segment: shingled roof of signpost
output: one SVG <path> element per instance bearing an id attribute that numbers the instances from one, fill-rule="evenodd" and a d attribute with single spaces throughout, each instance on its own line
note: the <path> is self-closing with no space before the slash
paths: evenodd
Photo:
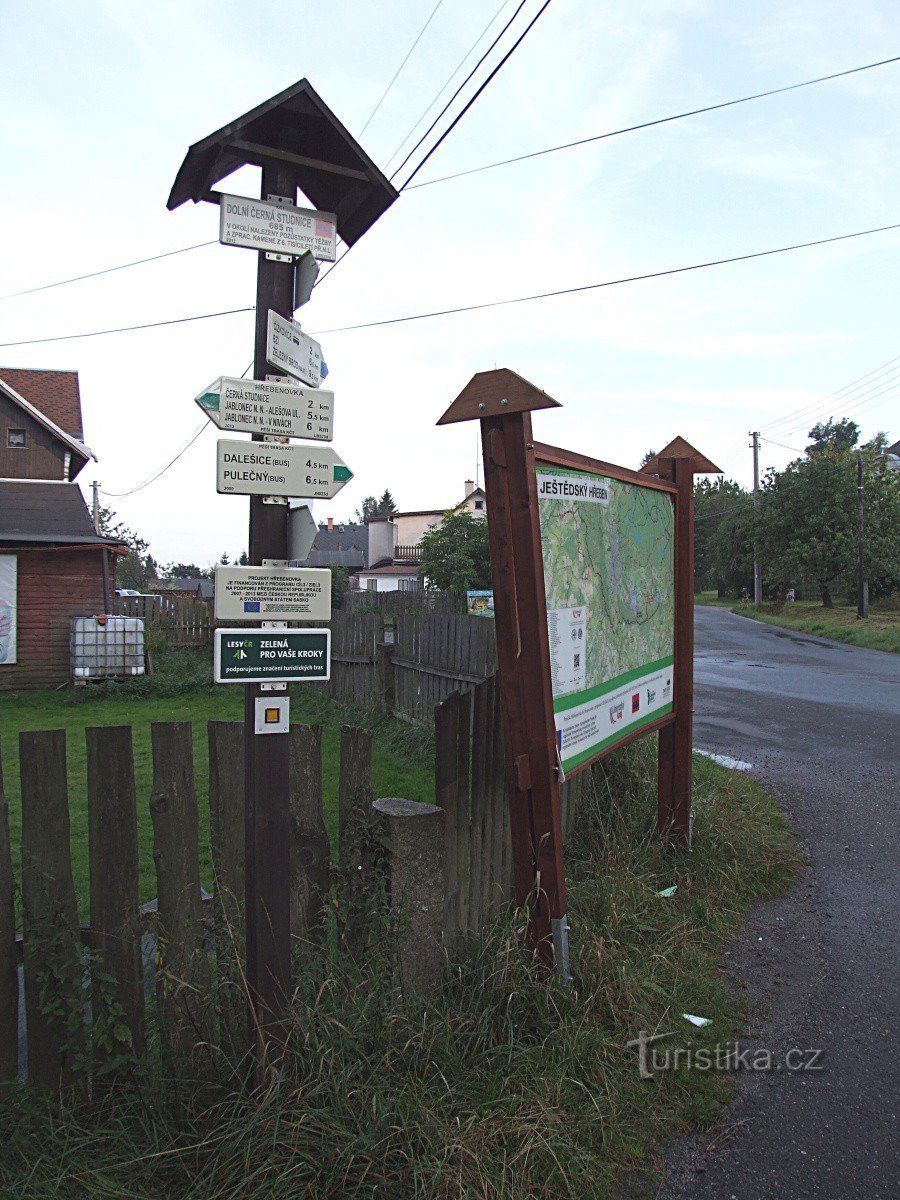
<path id="1" fill-rule="evenodd" d="M 188 200 L 218 202 L 218 194 L 210 192 L 213 185 L 244 165 L 262 166 L 264 162 L 274 162 L 292 169 L 296 186 L 316 208 L 336 214 L 338 234 L 347 245 L 353 245 L 400 195 L 394 187 L 318 95 L 305 78 L 190 147 L 175 180 L 166 206 L 171 210 Z"/>

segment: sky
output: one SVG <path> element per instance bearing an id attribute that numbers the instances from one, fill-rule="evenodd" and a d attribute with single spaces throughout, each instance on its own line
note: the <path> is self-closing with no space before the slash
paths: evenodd
<path id="1" fill-rule="evenodd" d="M 349 332 L 323 330 L 640 275 L 900 223 L 898 141 L 900 62 L 833 81 L 404 192 L 298 313 L 302 328 L 321 340 L 335 397 L 335 448 L 356 476 L 331 502 L 315 502 L 317 519 L 351 520 L 363 497 L 390 489 L 401 511 L 450 507 L 479 469 L 474 426 L 435 427 L 436 420 L 476 371 L 509 366 L 563 405 L 533 418 L 539 440 L 630 467 L 680 434 L 746 487 L 753 476 L 748 430 L 762 431 L 761 468 L 782 468 L 803 446 L 812 423 L 848 414 L 868 438 L 881 429 L 900 437 L 900 360 L 896 300 L 900 231 L 544 300 Z M 15 297 L 12 293 L 218 238 L 218 213 L 209 203 L 166 210 L 168 192 L 188 146 L 304 76 L 388 175 L 432 119 L 394 154 L 462 61 L 466 62 L 432 116 L 517 7 L 518 0 L 443 0 L 374 116 L 373 112 L 437 0 L 332 1 L 82 0 L 81 4 L 0 0 L 0 366 L 75 369 L 80 377 L 86 440 L 99 459 L 81 473 L 84 488 L 95 478 L 119 519 L 146 538 L 157 561 L 209 563 L 246 547 L 248 500 L 215 494 L 216 431 L 210 426 L 154 484 L 133 490 L 171 460 L 204 423 L 193 398 L 217 375 L 242 375 L 252 358 L 253 313 L 126 333 L 38 344 L 40 339 L 250 306 L 254 302 L 256 254 L 218 243 L 95 279 Z M 900 55 L 900 6 L 893 0 L 631 0 L 553 0 L 527 37 L 416 178 L 416 183 L 582 138 Z M 397 178 L 399 184 L 544 0 L 525 0 L 513 27 L 438 129 Z M 218 186 L 258 196 L 259 172 L 248 167 Z"/>

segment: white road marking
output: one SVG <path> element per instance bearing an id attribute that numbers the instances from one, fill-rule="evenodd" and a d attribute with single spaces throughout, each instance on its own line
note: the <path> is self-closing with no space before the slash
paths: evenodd
<path id="1" fill-rule="evenodd" d="M 748 771 L 753 769 L 753 764 L 725 755 L 715 753 L 694 747 L 694 752 L 708 758 L 729 769 L 737 771 Z"/>

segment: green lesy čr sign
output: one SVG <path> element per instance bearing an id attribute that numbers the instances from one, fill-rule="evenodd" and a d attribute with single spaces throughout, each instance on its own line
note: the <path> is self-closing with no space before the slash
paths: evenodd
<path id="1" fill-rule="evenodd" d="M 214 653 L 214 677 L 216 682 L 234 683 L 283 682 L 311 680 L 327 681 L 330 676 L 330 629 L 280 629 L 216 629 Z"/>

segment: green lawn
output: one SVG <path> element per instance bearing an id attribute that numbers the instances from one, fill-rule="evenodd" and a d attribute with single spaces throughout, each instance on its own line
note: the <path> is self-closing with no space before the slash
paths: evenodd
<path id="1" fill-rule="evenodd" d="M 863 620 L 857 620 L 855 605 L 835 603 L 833 608 L 827 609 L 817 601 L 797 601 L 790 604 L 765 603 L 757 609 L 751 602 L 729 599 L 719 600 L 715 592 L 707 591 L 698 594 L 695 599 L 697 604 L 724 607 L 738 614 L 771 624 L 867 648 L 900 653 L 900 608 L 890 606 L 888 601 L 871 605 L 869 617 Z"/>
<path id="2" fill-rule="evenodd" d="M 82 918 L 87 916 L 88 866 L 85 727 L 129 724 L 133 728 L 139 835 L 140 895 L 142 903 L 156 895 L 149 802 L 152 783 L 151 723 L 157 721 L 190 721 L 193 725 L 196 782 L 201 824 L 200 851 L 202 884 L 209 889 L 212 881 L 209 847 L 207 720 L 242 720 L 243 688 L 207 683 L 208 668 L 204 657 L 188 650 L 161 655 L 161 668 L 157 677 L 111 685 L 59 691 L 38 691 L 15 694 L 0 693 L 0 739 L 5 787 L 10 807 L 11 836 L 16 871 L 21 831 L 21 812 L 18 755 L 18 732 L 25 730 L 65 729 L 67 744 L 73 870 Z M 317 690 L 297 687 L 292 690 L 292 721 L 324 724 L 323 750 L 324 808 L 330 834 L 336 840 L 340 724 L 378 726 L 373 755 L 373 780 L 376 793 L 434 802 L 433 758 L 429 731 L 414 729 L 402 722 L 383 720 L 364 712 L 346 712 Z"/>

